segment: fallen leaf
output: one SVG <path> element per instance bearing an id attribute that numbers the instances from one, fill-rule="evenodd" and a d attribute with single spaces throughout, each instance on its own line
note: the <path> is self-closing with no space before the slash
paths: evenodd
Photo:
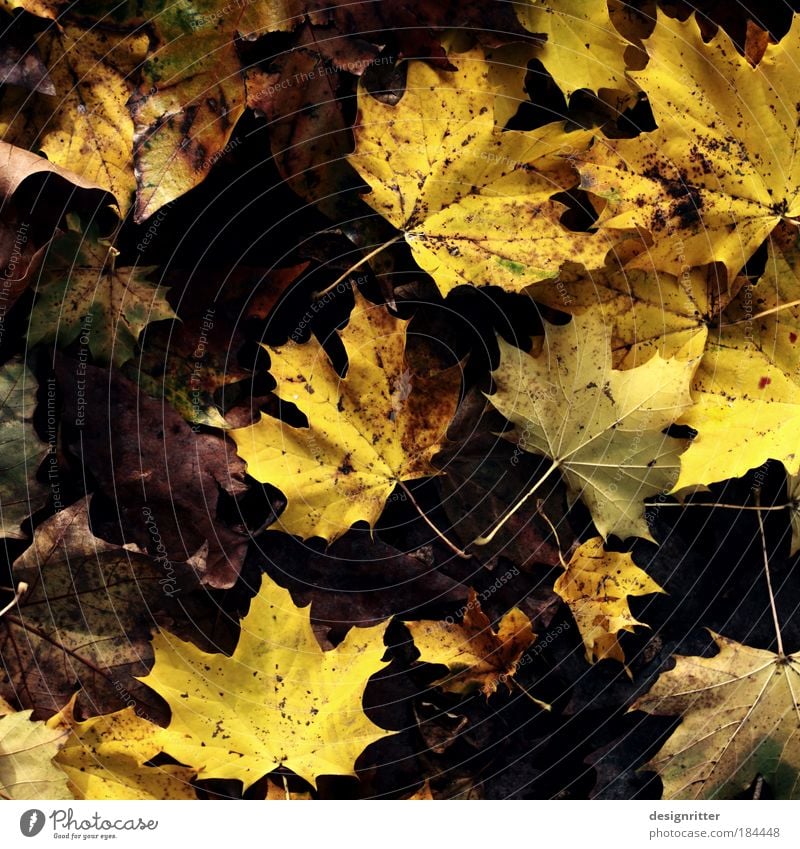
<path id="1" fill-rule="evenodd" d="M 538 53 L 539 58 L 568 99 L 576 90 L 585 88 L 594 91 L 604 88 L 625 90 L 631 87 L 626 74 L 625 53 L 628 43 L 613 25 L 606 0 L 590 3 L 579 0 L 524 0 L 514 5 L 516 12 L 523 26 L 531 32 L 544 34 L 546 38 Z"/>
<path id="2" fill-rule="evenodd" d="M 59 710 L 80 686 L 94 714 L 150 695 L 132 676 L 144 673 L 150 654 L 149 639 L 158 616 L 182 616 L 181 599 L 198 583 L 189 566 L 151 558 L 136 549 L 126 549 L 95 537 L 88 524 L 89 502 L 85 499 L 60 511 L 36 528 L 32 545 L 13 564 L 14 582 L 26 582 L 29 588 L 15 609 L 0 619 L 0 653 L 4 659 L 5 691 L 40 714 Z"/>
<path id="3" fill-rule="evenodd" d="M 522 655 L 536 640 L 529 618 L 517 608 L 512 609 L 500 620 L 497 631 L 481 608 L 476 592 L 471 589 L 461 625 L 446 621 L 425 620 L 405 623 L 423 662 L 447 666 L 450 674 L 435 683 L 447 692 L 466 694 L 478 688 L 487 698 L 497 690 L 499 683 L 504 682 L 509 689 L 508 679 L 513 678 Z"/>
<path id="4" fill-rule="evenodd" d="M 6 26 L 4 33 L 4 42 L 0 51 L 0 85 L 14 85 L 30 92 L 38 92 L 48 95 L 56 95 L 56 90 L 35 44 L 30 46 L 27 38 L 12 26 Z"/>
<path id="5" fill-rule="evenodd" d="M 320 204 L 323 211 L 333 214 L 361 184 L 346 158 L 353 148 L 352 133 L 343 113 L 342 101 L 337 96 L 342 86 L 339 76 L 319 53 L 320 47 L 311 25 L 303 26 L 298 45 L 276 58 L 269 73 L 256 69 L 247 71 L 247 105 L 265 117 L 268 123 L 270 147 L 278 170 L 291 189 L 307 201 Z"/>
<path id="6" fill-rule="evenodd" d="M 112 530 L 154 554 L 166 555 L 172 563 L 193 560 L 204 582 L 216 588 L 229 588 L 236 582 L 250 537 L 217 519 L 217 509 L 223 493 L 238 499 L 245 491 L 244 466 L 225 439 L 213 434 L 197 432 L 164 403 L 145 397 L 134 384 L 117 373 L 62 359 L 56 369 L 64 400 L 63 417 L 79 430 L 70 448 L 82 466 L 93 475 L 99 489 L 120 505 Z M 119 428 L 115 422 L 137 422 L 135 427 Z M 75 380 L 76 370 L 85 385 L 78 387 Z"/>
<path id="7" fill-rule="evenodd" d="M 538 466 L 537 460 L 491 431 L 497 430 L 497 422 L 486 422 L 487 400 L 483 393 L 473 387 L 462 400 L 448 434 L 448 442 L 435 462 L 444 473 L 440 479 L 442 505 L 450 524 L 447 535 L 465 548 L 485 531 L 487 516 L 501 516 L 509 505 L 521 497 L 532 485 L 532 473 Z M 510 518 L 492 541 L 471 552 L 485 561 L 501 556 L 522 567 L 531 567 L 537 564 L 556 566 L 560 563 L 560 549 L 543 514 L 558 528 L 559 541 L 565 553 L 574 543 L 574 534 L 565 519 L 566 503 L 562 489 L 546 494 L 540 510 L 532 515 L 519 512 Z"/>
<path id="8" fill-rule="evenodd" d="M 0 368 L 0 484 L 0 536 L 20 539 L 26 536 L 20 528 L 21 522 L 45 504 L 48 488 L 36 480 L 36 472 L 49 448 L 48 444 L 40 439 L 33 426 L 33 420 L 38 388 L 38 382 L 21 357 L 15 357 Z"/>
<path id="9" fill-rule="evenodd" d="M 152 325 L 140 339 L 140 352 L 126 373 L 152 398 L 165 401 L 189 423 L 227 429 L 228 425 L 217 404 L 216 391 L 249 378 L 249 373 L 238 364 L 236 354 L 245 341 L 239 324 L 229 320 L 222 302 L 215 301 L 200 314 L 182 315 L 179 323 Z"/>
<path id="10" fill-rule="evenodd" d="M 537 286 L 534 293 L 536 301 L 575 316 L 597 311 L 610 331 L 614 368 L 629 368 L 644 363 L 656 352 L 666 359 L 682 355 L 688 351 L 702 352 L 710 327 L 746 281 L 743 277 L 737 278 L 729 288 L 724 273 L 721 280 L 715 266 L 693 269 L 678 278 L 670 274 L 611 266 L 598 271 L 588 272 L 577 266 L 563 268 L 556 286 Z"/>
<path id="11" fill-rule="evenodd" d="M 678 275 L 685 269 L 717 261 L 724 263 L 732 280 L 779 221 L 800 217 L 800 160 L 795 156 L 797 125 L 793 86 L 795 58 L 800 47 L 800 18 L 795 18 L 789 32 L 779 44 L 768 47 L 755 70 L 722 29 L 707 45 L 694 18 L 682 22 L 659 13 L 655 30 L 645 43 L 650 59 L 646 69 L 630 74 L 647 94 L 659 129 L 633 139 L 599 140 L 577 166 L 582 176 L 581 187 L 606 201 L 599 223 L 605 232 L 640 228 L 651 233 L 653 245 L 633 260 L 630 267 L 652 267 Z"/>
<path id="12" fill-rule="evenodd" d="M 147 762 L 160 753 L 159 738 L 162 729 L 138 714 L 132 706 L 111 714 L 93 717 L 81 723 L 74 718 L 74 698 L 61 712 L 48 721 L 48 726 L 57 730 L 68 730 L 68 734 L 54 760 L 69 779 L 69 788 L 76 799 L 107 801 L 114 800 L 146 800 L 197 799 L 196 794 L 190 783 L 193 777 L 193 770 L 177 765 L 147 766 Z"/>
<path id="13" fill-rule="evenodd" d="M 240 639 L 232 656 L 208 654 L 162 630 L 154 639 L 155 666 L 143 681 L 168 701 L 173 716 L 161 739 L 164 750 L 179 761 L 196 769 L 199 778 L 228 778 L 242 781 L 245 788 L 282 765 L 315 786 L 319 775 L 354 775 L 354 763 L 366 746 L 390 734 L 372 723 L 362 711 L 362 698 L 368 679 L 383 667 L 385 624 L 363 629 L 352 629 L 335 650 L 322 652 L 311 629 L 307 609 L 295 608 L 288 593 L 264 576 L 260 590 L 242 623 Z"/>
<path id="14" fill-rule="evenodd" d="M 259 559 L 301 605 L 311 604 L 311 622 L 336 633 L 354 626 L 374 625 L 394 616 L 403 617 L 413 610 L 463 602 L 466 591 L 463 586 L 437 568 L 429 551 L 403 552 L 366 533 L 351 532 L 334 542 L 322 552 L 310 550 L 308 545 L 292 536 L 271 532 L 259 538 Z"/>
<path id="15" fill-rule="evenodd" d="M 54 97 L 40 91 L 32 95 L 18 88 L 5 89 L 0 100 L 0 134 L 6 142 L 25 148 L 43 151 L 53 164 L 73 172 L 113 194 L 123 216 L 130 209 L 135 183 L 132 158 L 133 125 L 125 105 L 132 90 L 129 80 L 131 73 L 147 52 L 148 36 L 141 31 L 130 34 L 66 23 L 52 23 L 37 39 L 37 45 L 57 93 Z"/>
<path id="16" fill-rule="evenodd" d="M 75 209 L 96 210 L 104 200 L 110 199 L 101 187 L 51 163 L 45 158 L 5 142 L 0 142 L 0 201 L 3 211 L 3 221 L 0 230 L 0 295 L 4 312 L 8 311 L 27 288 L 42 259 L 44 246 L 55 233 L 63 214 Z"/>
<path id="17" fill-rule="evenodd" d="M 691 405 L 689 387 L 697 360 L 663 359 L 657 353 L 643 365 L 625 371 L 613 370 L 610 341 L 601 316 L 593 312 L 573 318 L 570 324 L 559 326 L 545 322 L 545 338 L 541 354 L 527 354 L 499 339 L 500 363 L 493 375 L 497 391 L 488 400 L 516 427 L 508 436 L 524 450 L 553 460 L 548 475 L 558 470 L 566 483 L 570 502 L 583 498 L 602 537 L 614 534 L 624 539 L 632 535 L 651 539 L 644 513 L 644 500 L 672 488 L 677 478 L 683 442 L 661 433 Z"/>
<path id="18" fill-rule="evenodd" d="M 30 316 L 27 340 L 29 345 L 54 341 L 63 348 L 78 339 L 84 350 L 88 349 L 98 362 L 120 366 L 134 356 L 137 341 L 142 330 L 150 322 L 175 318 L 175 314 L 166 299 L 166 290 L 147 281 L 146 277 L 154 271 L 152 267 L 134 267 L 116 268 L 115 261 L 118 251 L 99 235 L 95 227 L 84 232 L 78 222 L 72 219 L 70 230 L 54 241 L 49 250 L 37 286 L 37 299 Z"/>
<path id="19" fill-rule="evenodd" d="M 205 179 L 213 165 L 228 149 L 234 128 L 245 108 L 245 88 L 241 62 L 235 44 L 238 33 L 248 38 L 279 30 L 291 30 L 299 21 L 295 11 L 296 3 L 241 3 L 234 9 L 227 0 L 189 0 L 179 3 L 150 0 L 144 8 L 154 31 L 155 45 L 143 67 L 144 81 L 129 104 L 136 130 L 134 142 L 137 182 L 135 220 L 141 223 L 166 204 L 184 194 Z M 132 17 L 128 14 L 123 17 L 129 24 Z"/>
<path id="20" fill-rule="evenodd" d="M 681 458 L 681 473 L 674 490 L 742 476 L 772 458 L 782 462 L 790 474 L 799 474 L 800 468 L 797 435 L 800 424 L 800 341 L 797 336 L 800 323 L 800 250 L 795 246 L 793 233 L 789 244 L 780 241 L 777 232 L 770 241 L 764 276 L 753 286 L 748 280 L 722 314 L 717 327 L 712 330 L 692 384 L 693 405 L 684 412 L 679 422 L 696 429 L 697 435 Z"/>
<path id="21" fill-rule="evenodd" d="M 712 658 L 677 656 L 675 668 L 661 675 L 651 690 L 629 708 L 660 716 L 681 715 L 682 721 L 661 749 L 644 767 L 657 772 L 663 781 L 665 799 L 707 799 L 734 798 L 746 790 L 759 775 L 763 776 L 777 798 L 800 799 L 800 738 L 798 734 L 798 689 L 800 685 L 800 655 L 783 656 L 749 647 L 712 633 L 719 652 Z"/>
<path id="22" fill-rule="evenodd" d="M 747 23 L 745 47 L 744 52 L 745 57 L 753 67 L 757 66 L 761 61 L 767 48 L 772 42 L 769 32 L 759 26 L 753 20 L 748 19 Z"/>
<path id="23" fill-rule="evenodd" d="M 585 542 L 575 551 L 565 571 L 555 582 L 554 590 L 569 607 L 581 634 L 589 663 L 610 658 L 625 663 L 625 655 L 617 637 L 620 631 L 633 633 L 637 625 L 646 625 L 634 619 L 628 604 L 628 597 L 663 592 L 659 585 L 635 564 L 630 553 L 619 553 L 604 550 L 602 538 L 596 537 Z"/>
<path id="24" fill-rule="evenodd" d="M 287 506 L 277 521 L 282 530 L 306 538 L 317 536 L 332 541 L 361 519 L 373 527 L 397 483 L 436 474 L 430 463 L 445 433 L 457 402 L 460 373 L 456 367 L 429 378 L 419 378 L 409 373 L 404 363 L 405 322 L 390 315 L 385 307 L 372 305 L 356 291 L 356 303 L 346 328 L 338 334 L 350 356 L 346 378 L 339 377 L 316 339 L 301 345 L 291 341 L 281 348 L 270 348 L 271 373 L 278 383 L 277 392 L 283 402 L 293 403 L 309 420 L 308 428 L 294 428 L 267 414 L 251 426 L 230 431 L 250 476 L 278 487 L 287 498 Z"/>
<path id="25" fill-rule="evenodd" d="M 491 66 L 479 48 L 457 56 L 458 72 L 438 71 L 421 62 L 410 62 L 406 92 L 397 106 L 387 106 L 369 95 L 362 85 L 358 91 L 359 115 L 355 126 L 356 149 L 349 160 L 372 190 L 364 200 L 402 232 L 418 264 L 433 277 L 443 295 L 458 285 L 496 284 L 517 292 L 536 282 L 556 276 L 561 264 L 569 259 L 591 267 L 600 267 L 611 244 L 602 237 L 569 231 L 558 220 L 566 207 L 550 198 L 575 182 L 568 158 L 586 149 L 592 134 L 586 131 L 566 132 L 559 122 L 528 132 L 497 132 L 494 113 L 495 91 L 489 81 Z"/>
<path id="26" fill-rule="evenodd" d="M 536 55 L 538 44 L 531 42 L 514 41 L 486 51 L 485 57 L 489 67 L 487 79 L 495 91 L 494 104 L 494 115 L 497 128 L 503 128 L 516 115 L 521 104 L 529 101 L 528 93 L 525 86 L 529 63 Z"/>
<path id="27" fill-rule="evenodd" d="M 64 732 L 47 728 L 44 722 L 30 720 L 32 710 L 0 714 L 0 798 L 19 800 L 60 800 L 73 798 L 67 787 L 67 775 L 52 762 L 65 738 Z"/>

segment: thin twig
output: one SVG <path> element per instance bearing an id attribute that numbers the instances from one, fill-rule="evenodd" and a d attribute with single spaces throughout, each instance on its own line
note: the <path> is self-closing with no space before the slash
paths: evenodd
<path id="1" fill-rule="evenodd" d="M 321 291 L 314 293 L 314 298 L 319 299 L 333 290 L 344 280 L 374 257 L 393 244 L 399 241 L 404 237 L 402 233 L 393 237 L 367 254 L 336 279 L 333 283 Z"/>
<path id="2" fill-rule="evenodd" d="M 466 553 L 447 538 L 442 532 L 430 519 L 425 513 L 414 497 L 411 491 L 403 481 L 398 480 L 397 482 L 421 517 L 443 543 L 455 554 L 463 559 L 471 559 L 473 555 Z"/>
<path id="3" fill-rule="evenodd" d="M 490 533 L 477 538 L 473 544 L 481 546 L 490 543 L 499 531 L 506 523 L 517 511 L 539 488 L 547 479 L 560 465 L 559 461 L 554 461 L 544 474 L 528 492 L 505 514 Z"/>
<path id="4" fill-rule="evenodd" d="M 781 658 L 785 658 L 783 643 L 771 579 L 766 541 L 762 516 L 758 512 L 758 520 L 764 564 L 765 573 L 777 642 L 778 654 Z M 760 499 L 760 490 L 756 489 L 754 494 L 757 504 Z"/>

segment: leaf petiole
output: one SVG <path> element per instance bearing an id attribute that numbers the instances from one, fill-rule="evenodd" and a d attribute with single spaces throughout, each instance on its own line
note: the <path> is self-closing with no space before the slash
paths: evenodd
<path id="1" fill-rule="evenodd" d="M 477 538 L 472 544 L 481 546 L 490 543 L 501 529 L 507 522 L 518 510 L 540 487 L 560 465 L 560 461 L 554 461 L 544 474 L 534 485 L 499 521 L 491 532 L 486 535 Z"/>
<path id="2" fill-rule="evenodd" d="M 7 605 L 0 610 L 0 619 L 15 606 L 16 606 L 28 590 L 28 584 L 25 582 L 20 582 L 16 589 L 14 597 Z"/>
<path id="3" fill-rule="evenodd" d="M 767 584 L 771 610 L 776 636 L 778 654 L 782 660 L 785 658 L 784 648 L 775 599 L 773 590 L 769 565 L 769 559 L 766 544 L 766 540 L 762 516 L 758 512 L 758 520 L 765 575 Z M 756 488 L 755 497 L 757 504 L 760 500 L 760 490 Z"/>
<path id="4" fill-rule="evenodd" d="M 339 284 L 350 276 L 353 272 L 357 270 L 387 248 L 403 239 L 404 234 L 400 233 L 371 251 L 349 268 L 342 274 L 331 284 L 321 291 L 314 293 L 314 299 L 319 299 L 334 290 Z"/>
<path id="5" fill-rule="evenodd" d="M 414 497 L 408 486 L 403 481 L 399 480 L 397 482 L 401 488 L 421 517 L 434 532 L 439 539 L 455 554 L 462 559 L 471 559 L 473 555 L 466 553 L 449 540 L 436 526 L 426 514 Z"/>
<path id="6" fill-rule="evenodd" d="M 535 697 L 521 684 L 515 679 L 511 678 L 512 683 L 519 688 L 524 695 L 542 709 L 549 712 L 552 712 L 552 705 Z"/>
<path id="7" fill-rule="evenodd" d="M 665 507 L 669 508 L 680 507 L 684 508 L 689 507 L 700 507 L 744 510 L 762 512 L 776 511 L 794 508 L 796 505 L 792 503 L 778 505 L 766 506 L 741 505 L 710 502 L 688 502 L 682 503 L 677 503 L 646 504 L 646 507 L 653 507 L 659 509 Z"/>

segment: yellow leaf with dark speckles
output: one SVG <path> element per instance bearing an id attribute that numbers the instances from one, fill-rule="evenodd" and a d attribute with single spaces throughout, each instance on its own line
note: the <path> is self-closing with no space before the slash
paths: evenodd
<path id="1" fill-rule="evenodd" d="M 164 751 L 198 771 L 198 778 L 225 778 L 241 780 L 246 788 L 277 767 L 286 767 L 314 785 L 319 775 L 354 775 L 354 763 L 366 746 L 392 733 L 379 728 L 363 713 L 362 698 L 368 679 L 383 668 L 385 623 L 367 628 L 353 628 L 334 650 L 322 651 L 310 626 L 309 608 L 295 608 L 289 593 L 264 576 L 261 587 L 241 625 L 241 634 L 234 655 L 208 654 L 162 630 L 154 639 L 155 663 L 151 674 L 142 680 L 167 700 L 172 712 L 171 722 L 159 738 Z"/>
<path id="2" fill-rule="evenodd" d="M 781 225 L 770 240 L 765 273 L 755 285 L 746 281 L 719 319 L 719 327 L 711 329 L 705 351 L 693 382 L 694 405 L 679 420 L 699 432 L 681 459 L 681 474 L 675 488 L 703 485 L 741 476 L 771 459 L 781 461 L 790 474 L 800 474 L 800 306 L 784 306 L 800 299 L 800 251 L 795 244 L 794 226 Z"/>
<path id="3" fill-rule="evenodd" d="M 636 625 L 644 625 L 632 616 L 627 597 L 663 592 L 659 585 L 634 563 L 631 554 L 606 551 L 599 536 L 583 543 L 573 554 L 565 572 L 555 581 L 554 590 L 570 608 L 583 640 L 588 662 L 612 658 L 624 663 L 625 656 L 618 638 L 619 631 L 634 632 Z"/>
<path id="4" fill-rule="evenodd" d="M 194 774 L 191 769 L 179 765 L 146 766 L 147 762 L 161 752 L 159 736 L 163 729 L 137 714 L 132 706 L 111 714 L 93 717 L 83 722 L 76 721 L 73 714 L 74 699 L 47 723 L 52 728 L 68 728 L 69 735 L 54 761 L 68 775 L 70 787 L 76 799 L 109 800 L 142 800 L 197 799 L 190 782 Z"/>
<path id="5" fill-rule="evenodd" d="M 577 89 L 585 88 L 595 91 L 601 88 L 626 90 L 632 86 L 626 76 L 625 53 L 628 43 L 616 29 L 609 14 L 608 5 L 604 0 L 524 0 L 514 6 L 521 23 L 530 32 L 548 36 L 538 52 L 538 57 L 568 98 Z"/>
<path id="6" fill-rule="evenodd" d="M 497 131 L 494 113 L 496 90 L 491 83 L 492 67 L 478 48 L 452 57 L 457 72 L 437 70 L 422 62 L 410 62 L 406 92 L 397 106 L 387 106 L 371 96 L 362 85 L 359 90 L 359 115 L 355 129 L 356 149 L 349 160 L 372 189 L 364 200 L 403 233 L 418 264 L 433 277 L 443 295 L 458 285 L 496 284 L 516 293 L 541 280 L 555 277 L 562 263 L 569 259 L 593 268 L 600 267 L 612 243 L 605 236 L 569 231 L 559 220 L 566 207 L 551 198 L 577 181 L 568 158 L 584 151 L 592 135 L 589 131 L 566 132 L 562 123 L 553 123 L 529 132 Z"/>
<path id="7" fill-rule="evenodd" d="M 133 124 L 126 104 L 133 90 L 131 74 L 147 53 L 148 36 L 141 32 L 122 36 L 96 28 L 86 29 L 70 24 L 63 27 L 53 22 L 37 39 L 37 45 L 57 93 L 53 96 L 40 93 L 31 94 L 20 87 L 4 87 L 0 101 L 0 135 L 7 142 L 36 151 L 42 150 L 51 162 L 74 172 L 115 195 L 121 213 L 126 214 L 131 205 L 135 183 L 133 168 Z"/>
<path id="8" fill-rule="evenodd" d="M 652 234 L 653 246 L 634 260 L 631 267 L 652 267 L 678 275 L 683 269 L 716 261 L 724 263 L 732 280 L 780 220 L 800 218 L 800 158 L 796 154 L 798 143 L 796 60 L 800 46 L 800 16 L 796 16 L 787 35 L 776 45 L 769 45 L 755 69 L 738 51 L 722 28 L 708 44 L 703 41 L 697 21 L 692 17 L 683 23 L 659 13 L 656 28 L 645 44 L 650 59 L 646 69 L 631 73 L 647 94 L 659 129 L 632 139 L 610 140 L 599 138 L 584 162 L 578 164 L 583 188 L 606 200 L 599 222 L 606 232 L 642 228 Z"/>
<path id="9" fill-rule="evenodd" d="M 295 404 L 308 418 L 309 428 L 295 428 L 263 413 L 257 424 L 229 431 L 251 476 L 278 487 L 287 498 L 287 506 L 277 521 L 281 530 L 307 538 L 315 535 L 331 541 L 341 535 L 354 523 L 363 519 L 373 526 L 397 483 L 436 474 L 430 462 L 445 435 L 459 398 L 460 374 L 456 367 L 424 379 L 409 372 L 404 359 L 406 322 L 392 316 L 385 307 L 372 305 L 356 292 L 356 304 L 346 328 L 339 333 L 350 359 L 345 379 L 339 377 L 319 343 L 314 338 L 301 345 L 291 341 L 279 348 L 270 348 L 271 373 L 278 383 L 277 392 L 283 401 Z"/>

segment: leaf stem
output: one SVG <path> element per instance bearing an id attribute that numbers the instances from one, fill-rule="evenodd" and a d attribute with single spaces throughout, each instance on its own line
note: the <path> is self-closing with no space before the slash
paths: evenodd
<path id="1" fill-rule="evenodd" d="M 331 284 L 320 292 L 315 292 L 313 298 L 319 299 L 333 290 L 344 280 L 374 257 L 393 244 L 399 241 L 405 236 L 402 232 L 393 237 L 389 240 L 371 251 L 360 260 L 350 267 Z"/>
<path id="2" fill-rule="evenodd" d="M 513 684 L 518 687 L 525 696 L 545 711 L 552 712 L 552 705 L 535 697 L 519 682 L 514 678 L 510 678 Z"/>
<path id="3" fill-rule="evenodd" d="M 472 544 L 481 546 L 490 543 L 499 531 L 506 523 L 517 511 L 539 488 L 558 467 L 559 469 L 560 461 L 554 461 L 544 474 L 534 485 L 500 520 L 489 534 L 477 538 Z"/>
<path id="4" fill-rule="evenodd" d="M 414 497 L 408 486 L 402 481 L 398 479 L 397 483 L 406 495 L 421 517 L 434 532 L 439 539 L 455 554 L 462 559 L 472 559 L 473 555 L 467 553 L 459 548 L 444 535 L 428 517 Z"/>
<path id="5" fill-rule="evenodd" d="M 773 621 L 776 635 L 778 654 L 781 658 L 785 658 L 783 642 L 774 594 L 772 585 L 766 541 L 763 520 L 761 513 L 758 513 L 758 520 L 762 551 L 764 562 L 764 569 L 766 578 Z M 756 488 L 755 494 L 755 498 L 757 505 L 760 500 L 760 490 Z"/>
<path id="6" fill-rule="evenodd" d="M 710 502 L 688 502 L 686 503 L 676 503 L 646 504 L 645 507 L 653 507 L 657 509 L 664 507 L 671 508 L 680 507 L 684 508 L 689 507 L 705 507 L 713 509 L 718 508 L 765 512 L 783 510 L 792 508 L 794 505 L 790 503 L 780 505 L 766 506 L 741 505 Z"/>
<path id="7" fill-rule="evenodd" d="M 720 329 L 740 325 L 738 324 L 748 323 L 760 318 L 767 316 L 792 307 L 800 306 L 800 300 L 795 300 L 777 306 L 753 315 L 749 315 L 742 319 L 728 323 L 723 323 L 719 325 Z"/>
<path id="8" fill-rule="evenodd" d="M 9 611 L 18 604 L 21 599 L 28 590 L 28 584 L 24 582 L 20 582 L 16 589 L 14 597 L 7 605 L 0 610 L 0 619 Z"/>

